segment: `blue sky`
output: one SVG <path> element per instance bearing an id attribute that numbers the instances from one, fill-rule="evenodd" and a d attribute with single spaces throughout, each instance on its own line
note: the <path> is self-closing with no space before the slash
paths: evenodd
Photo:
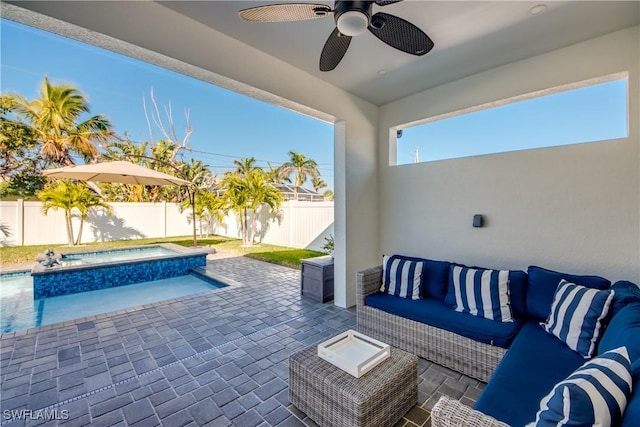
<path id="1" fill-rule="evenodd" d="M 627 92 L 627 79 L 620 79 L 608 82 L 509 104 L 494 108 L 479 111 L 404 129 L 402 137 L 398 141 L 397 164 L 413 163 L 416 148 L 421 162 L 510 151 L 623 138 L 628 135 Z"/>
<path id="2" fill-rule="evenodd" d="M 0 84 L 2 92 L 15 91 L 31 99 L 38 96 L 39 88 L 45 76 L 55 83 L 68 83 L 78 88 L 89 98 L 91 114 L 105 114 L 121 136 L 127 131 L 132 141 L 148 141 L 149 134 L 142 101 L 145 96 L 149 108 L 151 87 L 161 110 L 171 104 L 177 136 L 183 137 L 185 128 L 185 108 L 190 110 L 190 124 L 194 131 L 191 138 L 192 153 L 186 153 L 185 157 L 203 160 L 215 173 L 220 174 L 231 168 L 234 159 L 253 156 L 260 161 L 257 165 L 266 167 L 266 160 L 275 166 L 287 160 L 289 150 L 296 150 L 317 161 L 323 178 L 333 190 L 333 125 L 278 107 L 124 56 L 7 20 L 1 19 L 1 69 Z M 156 127 L 153 134 L 156 140 L 162 136 Z"/>

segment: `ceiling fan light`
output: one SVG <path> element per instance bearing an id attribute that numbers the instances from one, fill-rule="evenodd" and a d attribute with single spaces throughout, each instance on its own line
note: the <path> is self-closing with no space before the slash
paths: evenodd
<path id="1" fill-rule="evenodd" d="M 360 34 L 367 29 L 369 23 L 368 18 L 365 14 L 359 11 L 347 11 L 339 16 L 337 20 L 337 27 L 341 34 L 348 36 L 355 36 Z"/>

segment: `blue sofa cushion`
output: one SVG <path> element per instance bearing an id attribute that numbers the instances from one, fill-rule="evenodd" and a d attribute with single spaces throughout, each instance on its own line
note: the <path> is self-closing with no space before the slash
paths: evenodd
<path id="1" fill-rule="evenodd" d="M 527 427 L 553 427 L 561 425 L 580 426 L 605 426 L 618 424 L 627 405 L 627 400 L 631 393 L 632 381 L 631 366 L 625 346 L 609 351 L 587 362 L 568 376 L 566 380 L 560 382 L 554 388 L 540 403 L 540 409 L 537 414 L 535 422 Z"/>
<path id="2" fill-rule="evenodd" d="M 590 288 L 603 290 L 608 288 L 612 284 L 608 280 L 598 276 L 585 276 L 568 274 L 554 271 L 531 265 L 528 269 L 528 282 L 526 294 L 526 305 L 528 314 L 533 318 L 543 321 L 548 317 L 555 292 L 561 280 L 563 279 L 569 282 L 581 285 Z"/>
<path id="3" fill-rule="evenodd" d="M 428 297 L 437 299 L 441 301 L 444 300 L 448 286 L 449 271 L 451 263 L 444 261 L 438 261 L 426 259 L 425 261 L 425 266 L 423 272 L 423 285 L 424 297 L 428 299 Z"/>
<path id="4" fill-rule="evenodd" d="M 526 305 L 526 294 L 528 283 L 528 276 L 526 272 L 518 270 L 509 270 L 509 285 L 510 299 L 514 317 L 522 319 L 528 317 Z"/>
<path id="5" fill-rule="evenodd" d="M 470 314 L 491 320 L 505 322 L 513 322 L 513 317 L 510 303 L 508 270 L 496 270 L 476 269 L 459 266 L 451 266 L 449 280 L 452 285 L 456 302 L 455 307 L 456 311 Z"/>
<path id="6" fill-rule="evenodd" d="M 629 281 L 616 281 L 611 287 L 615 293 L 613 303 L 610 312 L 610 317 L 614 317 L 620 310 L 630 303 L 635 302 L 640 302 L 640 287 L 637 285 Z"/>
<path id="7" fill-rule="evenodd" d="M 527 285 L 527 272 L 516 270 L 509 270 L 509 284 L 508 284 L 512 313 L 515 318 L 522 319 L 527 317 L 526 295 Z M 447 287 L 446 294 L 444 301 L 452 306 L 456 306 L 455 292 L 453 287 L 453 283 L 449 280 L 449 268 L 447 271 Z M 480 267 L 468 267 L 464 265 L 451 263 L 450 266 L 458 266 L 477 269 L 483 269 Z"/>
<path id="8" fill-rule="evenodd" d="M 380 291 L 396 296 L 416 300 L 422 298 L 422 282 L 424 261 L 409 259 L 407 257 L 396 255 L 389 256 L 383 255 L 383 282 Z"/>
<path id="9" fill-rule="evenodd" d="M 621 346 L 626 346 L 632 363 L 640 360 L 640 302 L 632 302 L 619 311 L 612 319 L 603 334 L 598 347 L 598 355 L 605 352 Z"/>
<path id="10" fill-rule="evenodd" d="M 541 399 L 551 391 L 556 383 L 566 378 L 568 374 L 584 363 L 584 359 L 553 336 L 544 331 L 537 321 L 527 321 L 520 330 L 477 401 L 475 409 L 492 416 L 512 426 L 523 426 L 527 423 L 534 421 Z"/>
<path id="11" fill-rule="evenodd" d="M 430 297 L 443 300 L 447 291 L 449 270 L 450 263 L 445 261 L 438 261 L 415 257 L 400 255 L 393 255 L 395 258 L 411 262 L 422 262 L 422 271 L 420 287 L 422 292 L 421 297 L 426 298 Z M 383 257 L 383 270 L 385 267 L 385 257 Z M 387 276 L 383 275 L 383 286 Z"/>
<path id="12" fill-rule="evenodd" d="M 436 327 L 482 342 L 505 348 L 509 345 L 519 329 L 521 322 L 497 322 L 453 310 L 451 306 L 442 301 L 434 299 L 409 300 L 382 293 L 376 293 L 366 297 L 365 301 L 366 305 L 409 319 Z"/>
<path id="13" fill-rule="evenodd" d="M 633 376 L 633 393 L 625 411 L 622 420 L 621 427 L 637 427 L 640 419 L 640 302 L 631 301 L 618 312 L 613 318 L 604 332 L 598 346 L 598 353 L 600 354 L 623 345 L 627 347 L 631 361 L 631 372 Z M 620 287 L 615 287 L 616 292 L 620 292 Z"/>
<path id="14" fill-rule="evenodd" d="M 557 289 L 552 304 L 550 314 L 543 326 L 546 331 L 560 339 L 570 348 L 586 358 L 591 358 L 595 350 L 597 342 L 601 332 L 602 322 L 607 315 L 614 293 L 610 290 L 602 290 L 590 289 L 583 286 L 568 282 L 563 279 Z"/>

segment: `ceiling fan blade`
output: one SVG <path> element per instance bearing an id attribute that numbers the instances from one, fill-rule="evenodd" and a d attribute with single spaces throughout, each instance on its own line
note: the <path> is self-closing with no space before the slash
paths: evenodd
<path id="1" fill-rule="evenodd" d="M 336 68 L 344 56 L 350 44 L 352 37 L 340 34 L 339 30 L 335 28 L 325 43 L 320 58 L 320 71 L 330 71 Z"/>
<path id="2" fill-rule="evenodd" d="M 379 12 L 372 16 L 370 25 L 368 26 L 369 31 L 382 41 L 390 46 L 407 53 L 419 56 L 426 54 L 434 47 L 433 41 L 421 30 L 416 26 L 405 20 L 396 16 Z"/>
<path id="3" fill-rule="evenodd" d="M 375 0 L 375 3 L 379 6 L 384 6 L 396 3 L 403 1 L 404 0 Z"/>
<path id="4" fill-rule="evenodd" d="M 292 3 L 286 4 L 276 4 L 254 7 L 241 10 L 238 12 L 240 17 L 246 21 L 259 22 L 282 22 L 307 20 L 325 17 L 332 12 L 331 8 L 327 5 L 321 4 Z"/>

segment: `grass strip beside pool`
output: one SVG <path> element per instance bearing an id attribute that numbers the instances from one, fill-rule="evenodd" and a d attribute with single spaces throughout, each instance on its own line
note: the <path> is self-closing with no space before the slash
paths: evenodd
<path id="1" fill-rule="evenodd" d="M 263 252 L 255 252 L 246 254 L 247 257 L 288 267 L 300 269 L 300 259 L 312 258 L 327 255 L 324 253 L 306 249 L 293 249 L 291 250 L 278 250 Z"/>

